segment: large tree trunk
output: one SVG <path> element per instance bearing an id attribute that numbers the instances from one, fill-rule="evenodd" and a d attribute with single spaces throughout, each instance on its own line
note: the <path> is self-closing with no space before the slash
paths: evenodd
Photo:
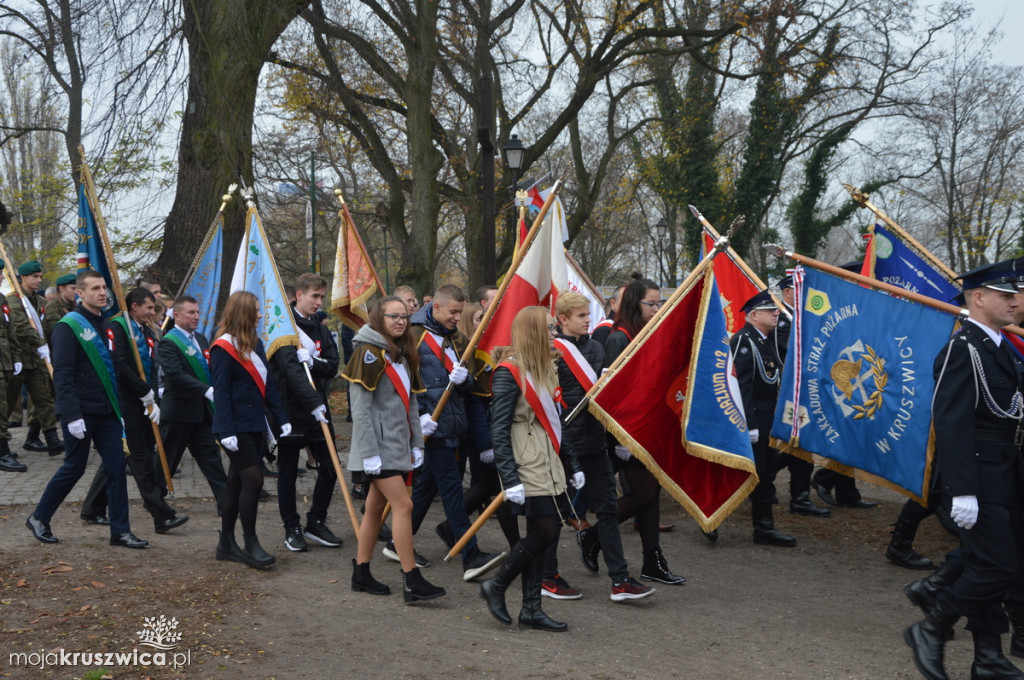
<path id="1" fill-rule="evenodd" d="M 189 48 L 189 88 L 179 147 L 179 165 L 176 197 L 165 226 L 163 249 L 153 268 L 173 290 L 181 282 L 196 253 L 229 184 L 241 181 L 250 186 L 253 182 L 252 155 L 252 128 L 259 75 L 268 52 L 278 37 L 306 3 L 299 0 L 206 0 L 199 2 L 183 1 L 185 17 L 184 32 Z M 243 228 L 244 204 L 239 197 L 226 210 L 225 254 L 236 252 Z M 233 258 L 230 254 L 224 261 L 226 276 L 230 276 Z"/>

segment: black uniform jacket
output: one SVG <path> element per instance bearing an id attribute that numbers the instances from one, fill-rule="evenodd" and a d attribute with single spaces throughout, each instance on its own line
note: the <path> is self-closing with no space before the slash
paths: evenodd
<path id="1" fill-rule="evenodd" d="M 54 328 L 52 353 L 54 373 L 53 378 L 56 400 L 56 412 L 66 423 L 83 418 L 83 414 L 112 415 L 114 411 L 99 376 L 79 342 L 72 327 L 62 322 Z M 111 322 L 79 305 L 74 309 L 83 315 L 101 338 L 106 339 L 108 330 L 112 330 Z M 111 357 L 117 376 L 121 374 L 120 361 L 123 356 L 118 352 L 116 347 Z"/>
<path id="2" fill-rule="evenodd" d="M 161 401 L 161 420 L 186 423 L 199 423 L 203 421 L 210 407 L 205 395 L 210 386 L 196 377 L 186 357 L 176 345 L 165 337 L 159 343 L 157 349 L 157 360 L 163 375 L 164 390 Z M 209 343 L 205 336 L 196 331 L 195 336 L 198 343 L 204 351 L 208 351 Z"/>
<path id="3" fill-rule="evenodd" d="M 563 419 L 561 448 L 563 452 L 568 451 L 577 456 L 606 455 L 606 442 L 604 426 L 586 409 L 571 422 L 565 425 L 564 420 L 585 396 L 586 392 L 563 358 L 556 362 L 559 383 L 564 403 L 561 415 Z M 604 349 L 601 344 L 585 335 L 577 339 L 559 333 L 558 338 L 568 343 L 573 343 L 593 369 L 595 374 L 599 377 L 604 367 Z"/>
<path id="4" fill-rule="evenodd" d="M 118 368 L 118 386 L 120 403 L 125 430 L 143 431 L 151 428 L 141 400 L 153 387 L 140 377 L 134 353 L 129 343 L 130 341 L 122 326 L 116 321 L 113 325 L 116 351 L 119 355 Z M 143 336 L 156 342 L 155 334 L 148 326 L 142 326 Z M 155 375 L 156 369 L 156 356 L 152 360 L 154 365 L 153 370 Z"/>
<path id="5" fill-rule="evenodd" d="M 770 379 L 781 374 L 781 362 L 771 337 L 764 337 L 749 322 L 732 336 L 730 343 L 738 383 L 749 430 L 758 429 L 766 423 L 770 424 L 777 404 L 779 385 L 766 382 L 760 372 L 756 356 L 759 356 L 766 375 Z"/>

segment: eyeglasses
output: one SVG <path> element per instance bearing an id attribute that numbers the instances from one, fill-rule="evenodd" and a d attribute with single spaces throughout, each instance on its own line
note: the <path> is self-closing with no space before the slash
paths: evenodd
<path id="1" fill-rule="evenodd" d="M 383 316 L 394 321 L 395 320 L 409 321 L 412 315 L 408 314 L 387 313 L 383 315 Z"/>
<path id="2" fill-rule="evenodd" d="M 653 309 L 659 309 L 663 305 L 662 301 L 653 302 L 641 301 L 640 300 L 640 304 L 647 306 Z"/>
<path id="3" fill-rule="evenodd" d="M 554 324 L 550 324 L 547 326 L 549 333 L 553 334 L 557 332 L 558 326 Z"/>

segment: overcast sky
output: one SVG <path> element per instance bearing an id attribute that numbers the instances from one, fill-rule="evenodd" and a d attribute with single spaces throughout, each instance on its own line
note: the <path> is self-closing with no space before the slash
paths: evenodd
<path id="1" fill-rule="evenodd" d="M 1024 0 L 972 0 L 975 11 L 974 17 L 982 28 L 989 28 L 994 26 L 1002 20 L 1000 29 L 1004 36 L 996 47 L 994 53 L 995 59 L 1009 65 L 1024 66 L 1024 43 L 1020 41 L 1019 30 L 1024 24 Z"/>

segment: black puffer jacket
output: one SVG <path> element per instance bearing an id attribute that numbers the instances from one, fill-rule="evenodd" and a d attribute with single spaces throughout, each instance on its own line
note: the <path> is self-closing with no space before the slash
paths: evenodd
<path id="1" fill-rule="evenodd" d="M 580 457 L 606 454 L 605 430 L 602 424 L 588 411 L 584 410 L 570 423 L 566 424 L 564 419 L 582 400 L 586 392 L 563 358 L 559 359 L 556 363 L 562 395 L 565 405 L 561 414 L 562 420 L 562 450 L 563 456 L 567 452 Z M 574 344 L 599 377 L 604 366 L 604 350 L 601 344 L 585 335 L 578 339 L 560 334 L 556 337 L 566 342 Z"/>

